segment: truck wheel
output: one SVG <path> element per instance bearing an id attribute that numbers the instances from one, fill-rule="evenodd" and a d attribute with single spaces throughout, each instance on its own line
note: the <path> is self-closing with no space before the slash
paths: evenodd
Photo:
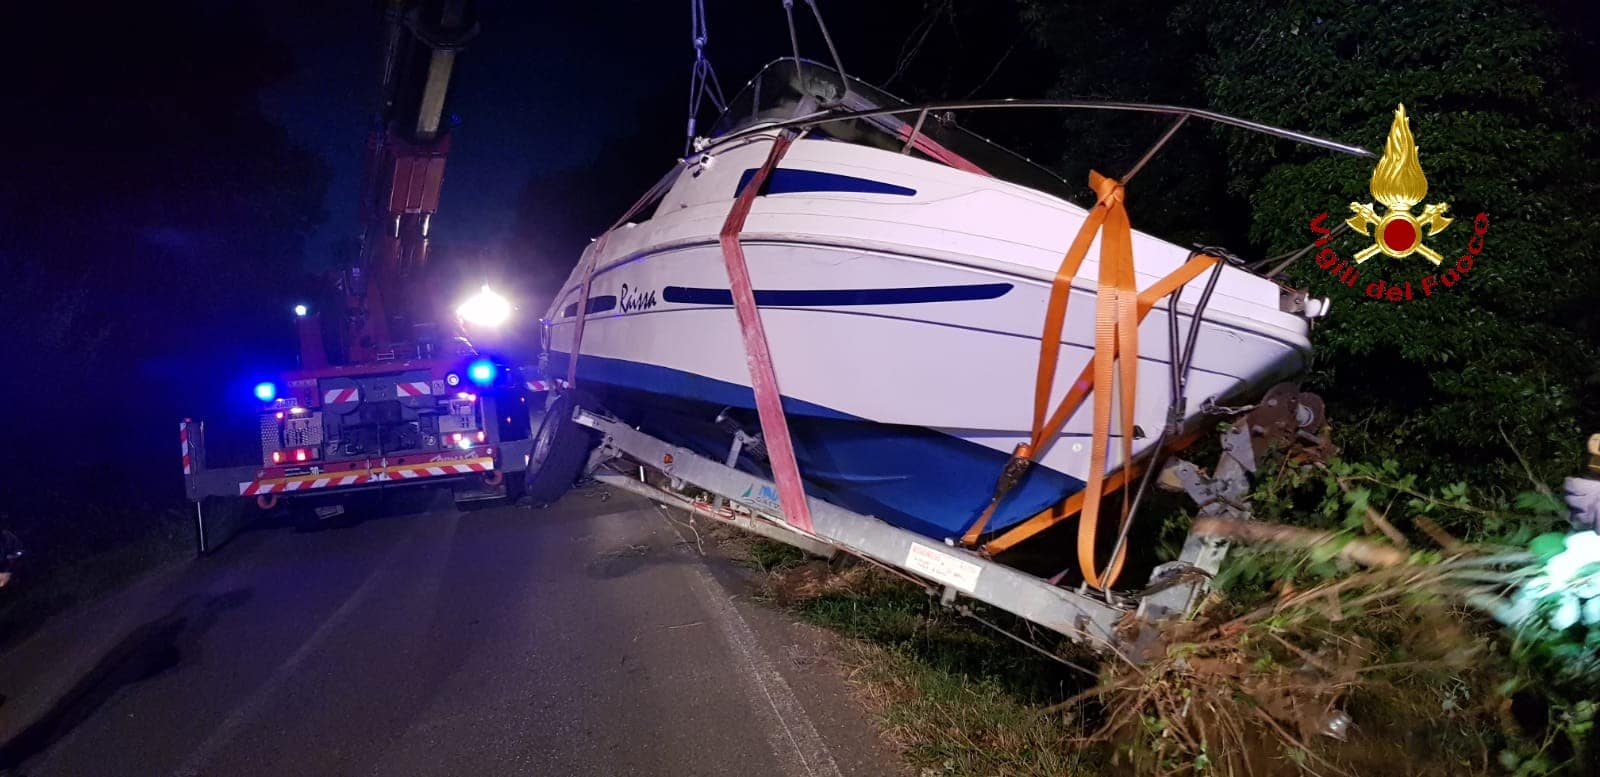
<path id="1" fill-rule="evenodd" d="M 544 506 L 555 502 L 573 486 L 587 460 L 589 452 L 596 442 L 593 430 L 578 424 L 572 418 L 574 409 L 581 404 L 581 395 L 574 391 L 566 391 L 555 399 L 544 416 L 534 436 L 525 475 L 524 492 L 535 506 Z"/>

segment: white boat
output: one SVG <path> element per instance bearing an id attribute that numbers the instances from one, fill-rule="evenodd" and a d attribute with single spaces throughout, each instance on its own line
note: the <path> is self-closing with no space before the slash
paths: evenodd
<path id="1" fill-rule="evenodd" d="M 1041 331 L 1052 280 L 1087 211 L 1055 194 L 1074 189 L 1046 171 L 967 132 L 911 113 L 818 124 L 795 142 L 757 199 L 740 234 L 806 489 L 814 496 L 935 538 L 959 537 L 984 510 L 1013 448 L 1030 437 Z M 674 168 L 630 219 L 590 246 L 544 318 L 549 372 L 564 376 L 574 343 L 583 276 L 592 273 L 577 373 L 579 384 L 613 414 L 646 432 L 720 460 L 727 453 L 733 425 L 758 431 L 750 376 L 718 235 L 737 194 L 766 159 L 782 123 L 828 102 L 858 111 L 905 105 L 857 81 L 841 96 L 836 73 L 807 61 L 803 89 L 793 59 L 772 63 L 735 99 L 705 147 Z M 1274 282 L 1233 265 L 1222 265 L 1203 311 L 1187 382 L 1189 416 L 1207 399 L 1223 402 L 1253 394 L 1306 368 L 1310 355 L 1308 306 Z M 1090 469 L 1091 410 L 1087 402 L 986 524 L 991 531 L 1010 527 L 1082 489 Z M 1164 302 L 1140 325 L 1135 455 L 1149 448 L 1165 425 L 1172 392 L 1171 332 Z M 1053 406 L 1092 357 L 1098 248 L 1092 248 L 1075 281 L 1062 341 Z M 1190 250 L 1135 231 L 1133 251 L 1141 290 L 1175 270 L 1193 255 Z M 1205 283 L 1190 283 L 1177 301 L 1180 332 L 1187 332 Z M 767 466 L 759 451 L 745 454 L 739 466 L 759 473 Z M 1113 436 L 1108 472 L 1121 466 L 1120 442 Z"/>

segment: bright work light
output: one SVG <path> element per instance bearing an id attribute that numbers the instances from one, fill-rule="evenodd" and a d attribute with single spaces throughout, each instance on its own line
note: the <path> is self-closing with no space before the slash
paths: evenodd
<path id="1" fill-rule="evenodd" d="M 307 305 L 300 303 L 302 304 L 297 304 L 293 307 L 293 311 L 296 317 L 304 317 L 308 315 L 309 310 Z"/>
<path id="2" fill-rule="evenodd" d="M 484 327 L 498 327 L 505 323 L 511 315 L 511 305 L 507 299 L 491 290 L 488 285 L 484 285 L 478 293 L 469 298 L 456 308 L 457 315 L 468 324 Z"/>

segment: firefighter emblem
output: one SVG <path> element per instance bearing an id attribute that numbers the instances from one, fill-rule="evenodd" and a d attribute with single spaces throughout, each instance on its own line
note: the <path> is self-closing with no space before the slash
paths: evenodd
<path id="1" fill-rule="evenodd" d="M 1434 265 L 1440 264 L 1443 257 L 1423 243 L 1423 227 L 1427 228 L 1427 238 L 1436 235 L 1450 225 L 1453 219 L 1447 217 L 1449 203 L 1426 204 L 1418 217 L 1409 211 L 1426 197 L 1428 188 L 1418 157 L 1418 150 L 1402 103 L 1395 112 L 1384 153 L 1371 178 L 1371 194 L 1376 201 L 1387 207 L 1388 212 L 1381 217 L 1375 212 L 1374 205 L 1352 202 L 1349 207 L 1355 215 L 1345 222 L 1363 235 L 1374 237 L 1373 244 L 1354 254 L 1354 261 L 1359 264 L 1379 253 L 1399 259 L 1418 253 Z"/>

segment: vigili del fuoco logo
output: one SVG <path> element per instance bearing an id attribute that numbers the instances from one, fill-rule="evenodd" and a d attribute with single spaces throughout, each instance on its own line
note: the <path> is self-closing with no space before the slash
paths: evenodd
<path id="1" fill-rule="evenodd" d="M 1370 185 L 1371 195 L 1387 212 L 1380 214 L 1373 203 L 1352 202 L 1349 207 L 1354 215 L 1344 222 L 1353 230 L 1372 239 L 1372 244 L 1355 253 L 1349 262 L 1327 245 L 1333 231 L 1324 225 L 1329 215 L 1325 211 L 1310 221 L 1310 229 L 1318 235 L 1316 264 L 1345 285 L 1359 289 L 1363 273 L 1375 269 L 1363 264 L 1380 254 L 1398 261 L 1417 255 L 1433 266 L 1414 281 L 1377 278 L 1365 284 L 1364 291 L 1368 297 L 1396 302 L 1429 297 L 1462 282 L 1473 268 L 1483 247 L 1489 219 L 1486 213 L 1476 214 L 1465 251 L 1453 264 L 1425 241 L 1445 231 L 1453 223 L 1447 202 L 1423 204 L 1419 215 L 1410 212 L 1427 197 L 1428 185 L 1419 161 L 1419 152 L 1409 126 L 1409 120 L 1403 104 L 1397 107 L 1382 157 L 1372 175 Z"/>

